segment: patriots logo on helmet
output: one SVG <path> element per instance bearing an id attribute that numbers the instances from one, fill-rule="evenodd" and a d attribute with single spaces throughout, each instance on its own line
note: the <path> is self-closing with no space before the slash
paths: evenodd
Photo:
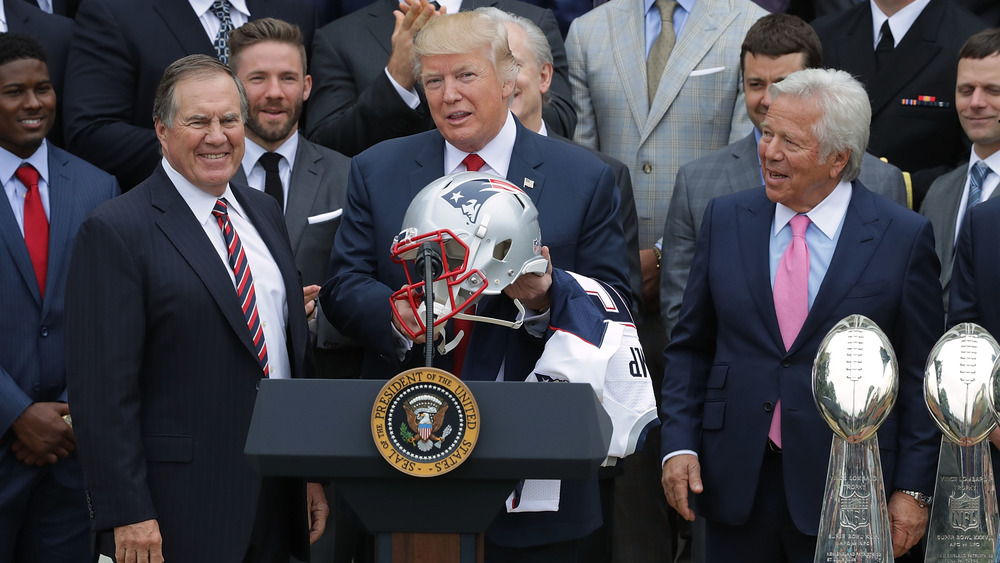
<path id="1" fill-rule="evenodd" d="M 485 178 L 481 180 L 473 180 L 450 186 L 441 196 L 450 205 L 463 213 L 470 223 L 476 223 L 483 203 L 495 193 L 506 192 L 515 192 L 524 196 L 524 192 L 512 184 L 502 180 Z"/>

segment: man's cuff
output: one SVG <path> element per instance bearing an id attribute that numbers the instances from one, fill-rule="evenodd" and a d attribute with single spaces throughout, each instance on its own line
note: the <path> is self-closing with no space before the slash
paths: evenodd
<path id="1" fill-rule="evenodd" d="M 401 362 L 405 357 L 408 351 L 412 349 L 413 343 L 410 339 L 398 330 L 394 324 L 390 321 L 390 326 L 394 339 L 394 344 L 393 348 L 396 356 L 396 360 Z"/>
<path id="2" fill-rule="evenodd" d="M 408 90 L 403 88 L 392 76 L 389 72 L 387 66 L 385 69 L 385 74 L 401 99 L 412 109 L 416 109 L 420 103 L 419 96 L 414 87 Z"/>
<path id="3" fill-rule="evenodd" d="M 543 338 L 548 327 L 551 314 L 551 307 L 545 311 L 540 313 L 525 306 L 525 311 L 523 317 L 523 328 L 532 336 L 538 338 Z"/>
<path id="4" fill-rule="evenodd" d="M 671 457 L 675 457 L 679 455 L 694 455 L 697 459 L 698 455 L 694 450 L 677 450 L 666 455 L 662 458 L 661 463 L 661 469 Z"/>

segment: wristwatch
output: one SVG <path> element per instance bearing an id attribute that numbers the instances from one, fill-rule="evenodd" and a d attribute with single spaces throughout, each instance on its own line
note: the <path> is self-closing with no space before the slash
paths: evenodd
<path id="1" fill-rule="evenodd" d="M 925 508 L 932 504 L 932 497 L 928 495 L 925 495 L 918 491 L 909 490 L 901 489 L 895 489 L 895 491 L 900 492 L 914 498 L 917 502 L 920 508 Z"/>

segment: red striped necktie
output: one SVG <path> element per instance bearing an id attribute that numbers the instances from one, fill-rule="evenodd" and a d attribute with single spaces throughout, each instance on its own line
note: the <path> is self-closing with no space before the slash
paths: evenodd
<path id="1" fill-rule="evenodd" d="M 252 273 L 239 237 L 229 218 L 226 199 L 218 199 L 212 211 L 217 220 L 226 242 L 230 265 L 234 273 L 236 289 L 242 310 L 254 344 L 257 356 L 266 378 L 269 374 L 269 368 L 266 343 L 263 332 L 261 320 L 258 313 Z"/>
<path id="2" fill-rule="evenodd" d="M 471 320 L 455 318 L 453 322 L 453 328 L 456 334 L 464 330 L 464 336 L 453 352 L 453 364 L 452 371 L 454 375 L 460 377 L 464 364 L 466 352 L 471 338 L 471 333 L 475 324 Z M 475 153 L 470 153 L 462 161 L 469 172 L 478 172 L 485 164 L 484 159 Z M 469 314 L 475 314 L 475 304 L 466 311 Z"/>

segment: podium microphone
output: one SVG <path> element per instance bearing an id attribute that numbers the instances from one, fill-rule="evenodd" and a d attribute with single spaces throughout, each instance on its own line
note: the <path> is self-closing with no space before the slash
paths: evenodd
<path id="1" fill-rule="evenodd" d="M 429 241 L 422 244 L 414 261 L 417 272 L 424 279 L 425 321 L 425 367 L 433 367 L 434 342 L 434 312 L 433 281 L 443 273 L 443 263 L 439 246 L 433 242 Z"/>

